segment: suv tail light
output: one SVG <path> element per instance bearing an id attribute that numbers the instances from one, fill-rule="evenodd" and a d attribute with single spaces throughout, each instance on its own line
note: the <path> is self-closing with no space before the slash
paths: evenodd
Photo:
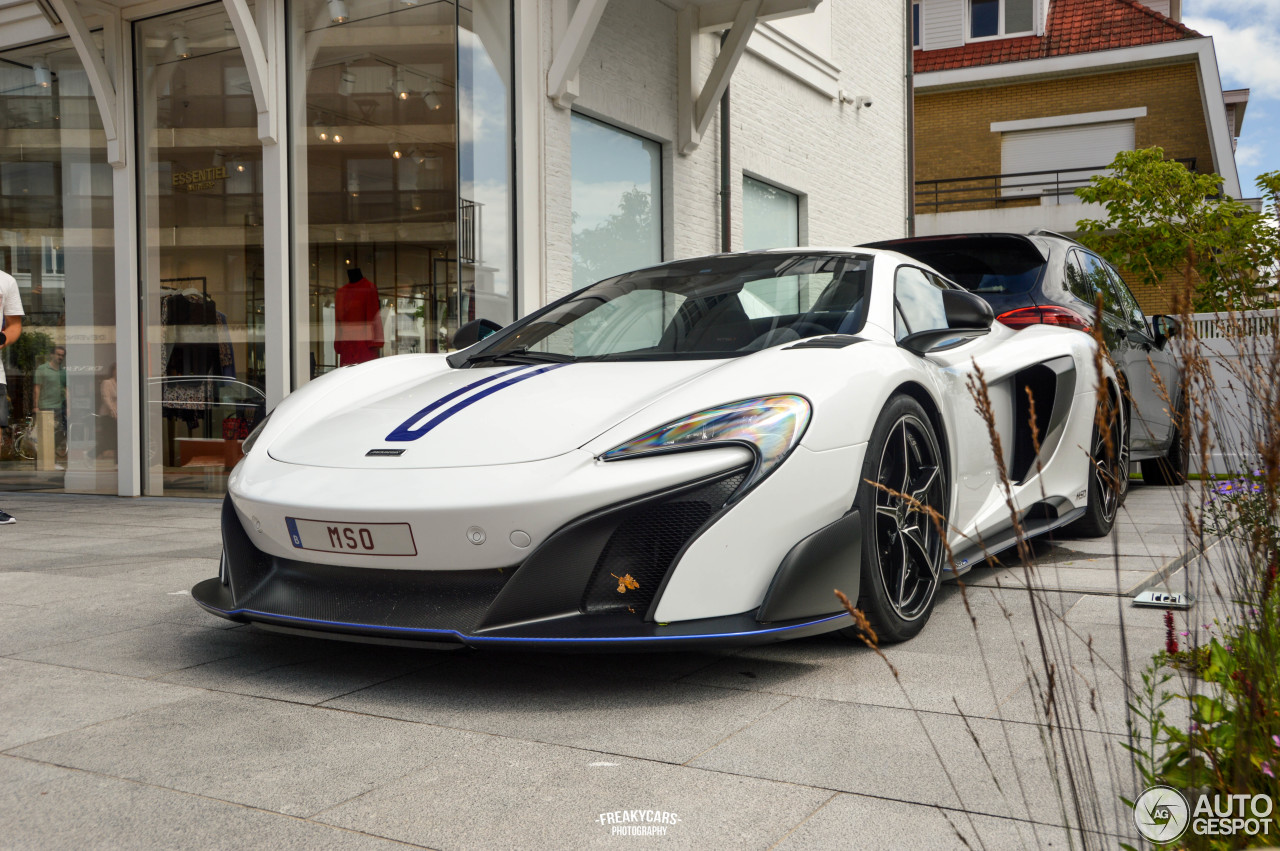
<path id="1" fill-rule="evenodd" d="M 1016 330 L 1037 324 L 1044 324 L 1070 328 L 1088 333 L 1093 330 L 1090 321 L 1080 314 L 1067 308 L 1055 306 L 1021 308 L 1004 313 L 996 317 L 997 321 Z"/>

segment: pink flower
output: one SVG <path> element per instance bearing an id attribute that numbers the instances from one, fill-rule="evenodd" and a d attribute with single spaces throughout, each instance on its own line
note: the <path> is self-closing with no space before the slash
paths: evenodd
<path id="1" fill-rule="evenodd" d="M 1273 735 L 1272 740 L 1276 747 L 1280 749 L 1280 735 Z"/>
<path id="2" fill-rule="evenodd" d="M 1275 779 L 1275 775 L 1273 772 L 1269 762 L 1264 761 L 1261 765 L 1261 769 L 1264 774 L 1273 779 Z"/>

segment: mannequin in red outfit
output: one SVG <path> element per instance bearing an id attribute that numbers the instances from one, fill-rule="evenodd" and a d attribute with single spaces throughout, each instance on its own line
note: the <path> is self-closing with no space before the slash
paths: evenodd
<path id="1" fill-rule="evenodd" d="M 377 358 L 384 342 L 379 296 L 376 286 L 364 277 L 360 268 L 354 268 L 346 271 L 350 282 L 337 290 L 335 302 L 335 316 L 336 322 L 334 347 L 339 357 L 339 366 L 363 363 Z"/>

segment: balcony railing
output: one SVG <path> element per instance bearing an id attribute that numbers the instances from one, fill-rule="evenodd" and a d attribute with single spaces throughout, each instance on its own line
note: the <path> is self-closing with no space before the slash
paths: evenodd
<path id="1" fill-rule="evenodd" d="M 1073 196 L 1076 188 L 1088 185 L 1093 176 L 1108 171 L 1111 164 L 1047 171 L 1012 173 L 915 181 L 915 210 L 920 214 L 1025 206 L 1041 206 L 1046 199 L 1052 198 L 1054 204 L 1061 204 L 1064 196 Z M 1175 159 L 1192 171 L 1196 171 L 1196 158 Z"/>

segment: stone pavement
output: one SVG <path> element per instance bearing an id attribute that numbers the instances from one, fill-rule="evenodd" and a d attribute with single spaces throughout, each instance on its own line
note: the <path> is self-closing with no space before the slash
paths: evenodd
<path id="1" fill-rule="evenodd" d="M 653 846 L 693 848 L 951 848 L 1065 847 L 1064 823 L 1094 828 L 1087 844 L 1111 848 L 1133 823 L 1116 796 L 1134 791 L 1123 743 L 1126 667 L 1131 681 L 1164 642 L 1160 610 L 1130 608 L 1128 596 L 1144 585 L 1165 583 L 1183 552 L 1177 490 L 1135 487 L 1112 540 L 1058 539 L 1036 545 L 1037 568 L 982 568 L 942 590 L 932 621 L 918 638 L 878 654 L 839 638 L 824 637 L 738 651 L 592 655 L 416 650 L 282 636 L 217 619 L 197 609 L 187 589 L 216 572 L 220 546 L 217 502 L 0 493 L 0 504 L 20 521 L 0 529 L 0 846 L 7 848 L 552 848 Z M 603 813 L 649 809 L 678 816 L 662 836 L 618 836 Z M 1061 798 L 1070 773 L 1082 792 L 1079 803 Z M 1051 737 L 1039 723 L 1048 704 L 1059 721 Z"/>

